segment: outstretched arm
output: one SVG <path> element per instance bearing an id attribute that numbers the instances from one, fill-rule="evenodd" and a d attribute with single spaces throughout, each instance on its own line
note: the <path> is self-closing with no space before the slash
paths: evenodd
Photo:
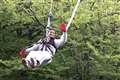
<path id="1" fill-rule="evenodd" d="M 60 39 L 55 39 L 55 44 L 57 48 L 61 46 L 67 42 L 67 35 L 66 24 L 64 23 L 63 22 L 60 26 L 60 28 L 63 33 Z"/>
<path id="2" fill-rule="evenodd" d="M 35 45 L 31 47 L 26 49 L 26 52 L 29 53 L 30 51 L 34 51 L 38 49 L 39 45 L 40 44 L 35 44 Z"/>
<path id="3" fill-rule="evenodd" d="M 55 44 L 57 48 L 64 45 L 67 41 L 67 32 L 63 32 L 62 37 L 61 35 L 60 39 L 55 39 Z"/>
<path id="4" fill-rule="evenodd" d="M 34 51 L 38 49 L 39 45 L 40 44 L 35 44 L 35 45 L 31 47 L 26 49 L 24 48 L 19 51 L 19 57 L 21 58 L 25 58 L 30 51 Z"/>

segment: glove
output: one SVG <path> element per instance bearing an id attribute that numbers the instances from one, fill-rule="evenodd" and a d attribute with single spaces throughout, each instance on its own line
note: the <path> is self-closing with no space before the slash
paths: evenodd
<path id="1" fill-rule="evenodd" d="M 26 56 L 25 52 L 26 53 L 25 48 L 24 47 L 23 49 L 20 50 L 19 55 L 20 58 L 25 58 Z"/>
<path id="2" fill-rule="evenodd" d="M 67 32 L 66 28 L 66 24 L 65 23 L 61 23 L 63 24 L 60 24 L 60 28 L 62 32 Z"/>

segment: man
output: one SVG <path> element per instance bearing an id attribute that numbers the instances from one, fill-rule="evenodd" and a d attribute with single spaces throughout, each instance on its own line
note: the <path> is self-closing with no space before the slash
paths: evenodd
<path id="1" fill-rule="evenodd" d="M 48 32 L 48 35 L 46 39 L 42 40 L 41 39 L 38 43 L 31 47 L 26 49 L 23 49 L 22 52 L 21 50 L 19 54 L 22 59 L 22 64 L 26 67 L 31 67 L 33 68 L 41 65 L 42 64 L 47 64 L 51 62 L 52 61 L 52 57 L 53 57 L 56 51 L 56 49 L 63 45 L 67 40 L 67 35 L 66 24 L 62 23 L 60 26 L 60 28 L 63 33 L 60 39 L 55 39 L 55 33 L 54 29 L 50 29 Z M 27 52 L 28 54 L 26 57 Z"/>

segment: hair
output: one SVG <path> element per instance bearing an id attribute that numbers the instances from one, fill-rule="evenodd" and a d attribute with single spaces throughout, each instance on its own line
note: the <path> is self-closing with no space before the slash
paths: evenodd
<path id="1" fill-rule="evenodd" d="M 48 29 L 50 30 L 54 30 L 55 32 L 55 26 L 53 25 L 50 26 L 52 27 Z"/>
<path id="2" fill-rule="evenodd" d="M 55 29 L 53 28 L 48 29 L 50 30 L 54 30 L 55 32 Z"/>

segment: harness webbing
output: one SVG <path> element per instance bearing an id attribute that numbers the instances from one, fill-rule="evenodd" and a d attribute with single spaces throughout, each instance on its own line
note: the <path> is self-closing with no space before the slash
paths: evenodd
<path id="1" fill-rule="evenodd" d="M 47 51 L 49 50 L 53 56 L 53 52 L 51 48 L 49 47 L 53 46 L 57 51 L 57 49 L 55 45 L 54 39 L 50 39 L 49 42 L 43 41 L 42 40 L 42 44 L 41 42 L 42 46 L 40 50 L 43 51 L 44 48 L 46 52 Z"/>
<path id="2" fill-rule="evenodd" d="M 51 0 L 50 10 L 49 11 L 48 16 L 48 20 L 46 28 L 46 38 L 48 35 L 49 30 L 52 26 L 51 25 L 52 18 L 53 16 L 52 12 L 52 8 L 53 0 Z"/>
<path id="3" fill-rule="evenodd" d="M 80 0 L 78 0 L 73 12 L 71 17 L 67 25 L 66 29 L 67 31 L 70 26 L 71 22 L 72 22 L 74 17 L 75 17 L 76 12 L 80 4 Z"/>

